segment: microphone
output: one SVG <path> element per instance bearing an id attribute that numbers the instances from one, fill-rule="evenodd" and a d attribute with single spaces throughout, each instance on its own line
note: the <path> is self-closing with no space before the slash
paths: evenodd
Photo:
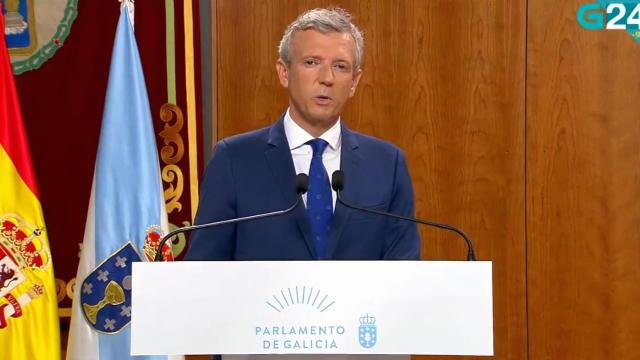
<path id="1" fill-rule="evenodd" d="M 344 188 L 344 174 L 341 170 L 337 170 L 332 175 L 332 187 L 335 192 L 336 190 L 337 197 L 337 201 L 346 207 L 362 211 L 395 218 L 422 224 L 454 232 L 461 236 L 466 242 L 468 252 L 467 257 L 467 261 L 475 261 L 476 259 L 471 239 L 461 230 L 451 225 L 438 223 L 431 221 L 408 217 L 382 211 L 360 207 L 346 202 L 341 198 L 341 192 Z"/>
<path id="2" fill-rule="evenodd" d="M 295 188 L 297 195 L 295 203 L 286 209 L 265 213 L 226 220 L 202 224 L 182 227 L 170 232 L 160 240 L 154 260 L 154 262 L 165 260 L 162 252 L 162 248 L 169 239 L 178 234 L 195 230 L 228 224 L 232 224 L 246 221 L 259 219 L 286 214 L 292 212 L 302 201 L 300 195 L 305 194 L 308 189 L 308 175 L 301 173 L 295 176 Z"/>

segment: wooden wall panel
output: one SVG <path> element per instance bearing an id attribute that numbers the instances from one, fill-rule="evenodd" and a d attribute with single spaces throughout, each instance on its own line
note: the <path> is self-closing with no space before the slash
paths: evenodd
<path id="1" fill-rule="evenodd" d="M 477 0 L 331 1 L 217 0 L 218 30 L 218 134 L 220 138 L 271 124 L 287 106 L 287 95 L 277 82 L 274 67 L 277 56 L 276 48 L 285 27 L 302 11 L 318 6 L 341 5 L 352 12 L 358 25 L 364 30 L 366 43 L 364 73 L 359 89 L 344 115 L 346 123 L 354 129 L 391 141 L 405 150 L 416 193 L 418 215 L 462 226 L 474 240 L 479 258 L 494 261 L 495 359 L 522 359 L 526 358 L 524 180 L 524 140 L 525 2 Z M 422 230 L 423 250 L 425 259 L 462 260 L 465 253 L 461 240 L 454 236 L 431 230 Z"/>
<path id="2" fill-rule="evenodd" d="M 504 2 L 432 1 L 390 2 L 386 8 L 377 8 L 358 17 L 369 39 L 366 68 L 357 97 L 345 116 L 352 127 L 391 141 L 405 150 L 416 192 L 417 215 L 461 226 L 473 237 L 479 258 L 494 260 L 496 359 L 520 359 L 525 356 L 524 207 L 524 9 Z M 464 247 L 458 237 L 436 230 L 422 230 L 423 252 L 426 259 L 464 259 Z"/>
<path id="3" fill-rule="evenodd" d="M 640 359 L 640 312 L 637 305 L 640 298 L 640 237 L 637 232 L 640 221 L 640 104 L 638 97 L 640 89 L 640 46 L 625 31 L 590 31 L 580 28 L 575 19 L 577 9 L 584 1 L 529 0 L 527 103 L 527 206 L 529 359 Z"/>

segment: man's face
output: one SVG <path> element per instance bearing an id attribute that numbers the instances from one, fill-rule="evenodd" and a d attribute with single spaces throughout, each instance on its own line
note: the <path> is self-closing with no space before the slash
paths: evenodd
<path id="1" fill-rule="evenodd" d="M 297 31 L 293 34 L 290 45 L 291 64 L 287 65 L 282 60 L 278 60 L 276 66 L 281 85 L 289 90 L 290 102 L 290 113 L 292 117 L 299 125 L 307 130 L 312 129 L 328 129 L 336 122 L 348 99 L 354 95 L 361 74 L 361 70 L 354 71 L 355 50 L 356 46 L 350 34 L 334 32 L 324 34 L 314 30 Z"/>

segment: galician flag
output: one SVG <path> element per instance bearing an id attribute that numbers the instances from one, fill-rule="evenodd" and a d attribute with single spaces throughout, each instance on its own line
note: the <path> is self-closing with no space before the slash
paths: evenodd
<path id="1" fill-rule="evenodd" d="M 77 359 L 124 360 L 133 358 L 130 354 L 130 323 L 132 311 L 131 294 L 131 277 L 132 263 L 136 261 L 148 261 L 154 258 L 161 234 L 167 231 L 167 220 L 162 191 L 158 156 L 145 82 L 130 16 L 133 6 L 132 0 L 124 0 L 116 32 L 112 56 L 91 195 L 80 262 L 76 278 L 67 359 Z M 140 357 L 134 359 L 166 359 L 166 356 Z M 171 260 L 171 251 L 168 245 L 162 251 Z M 171 339 L 158 339 L 158 341 L 171 341 Z"/>
<path id="2" fill-rule="evenodd" d="M 27 140 L 13 77 L 4 34 L 3 32 L 0 41 L 0 359 L 21 360 L 60 359 L 60 339 L 56 290 L 49 244 Z M 0 11 L 0 29 L 4 29 L 4 18 Z"/>

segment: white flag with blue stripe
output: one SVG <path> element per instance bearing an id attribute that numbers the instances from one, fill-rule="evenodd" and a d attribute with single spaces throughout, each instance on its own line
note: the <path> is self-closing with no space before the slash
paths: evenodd
<path id="1" fill-rule="evenodd" d="M 161 234 L 167 232 L 167 224 L 156 143 L 144 77 L 129 12 L 133 5 L 130 0 L 125 0 L 120 14 L 114 44 L 92 189 L 79 268 L 77 272 L 67 359 L 123 360 L 133 358 L 130 353 L 131 287 L 131 262 L 152 260 Z M 138 356 L 134 359 L 167 359 L 167 356 Z M 167 245 L 162 252 L 171 253 Z"/>

